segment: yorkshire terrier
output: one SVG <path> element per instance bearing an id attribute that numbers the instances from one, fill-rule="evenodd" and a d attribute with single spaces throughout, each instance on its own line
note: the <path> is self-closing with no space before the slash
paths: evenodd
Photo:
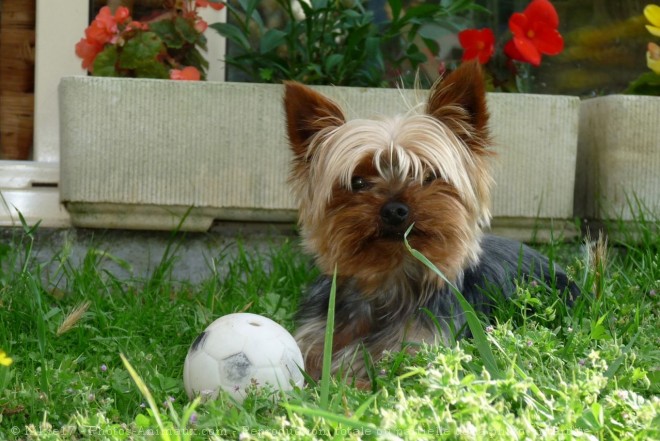
<path id="1" fill-rule="evenodd" d="M 304 248 L 313 255 L 322 274 L 302 300 L 297 317 L 298 329 L 295 335 L 305 358 L 305 370 L 313 377 L 320 378 L 328 306 L 333 274 L 337 275 L 332 368 L 366 380 L 364 348 L 376 363 L 386 351 L 397 352 L 411 344 L 451 342 L 455 330 L 465 329 L 466 318 L 450 286 L 407 251 L 404 240 L 430 260 L 479 312 L 489 315 L 493 306 L 493 291 L 507 299 L 515 291 L 517 278 L 533 279 L 574 296 L 579 288 L 545 256 L 516 241 L 484 234 L 491 217 L 489 206 L 492 181 L 489 164 L 490 140 L 484 79 L 478 63 L 465 63 L 431 88 L 425 109 L 386 119 L 346 119 L 340 107 L 327 97 L 297 82 L 285 83 L 284 105 L 290 146 L 293 152 L 290 180 L 299 208 L 299 224 Z"/>

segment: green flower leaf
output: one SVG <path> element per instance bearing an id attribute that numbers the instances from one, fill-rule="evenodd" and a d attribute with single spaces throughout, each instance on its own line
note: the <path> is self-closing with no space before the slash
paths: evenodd
<path id="1" fill-rule="evenodd" d="M 139 78 L 145 78 L 168 79 L 169 77 L 169 69 L 164 65 L 156 59 L 152 59 L 135 69 L 135 76 Z"/>
<path id="2" fill-rule="evenodd" d="M 128 69 L 136 69 L 148 63 L 152 60 L 155 60 L 158 55 L 165 52 L 165 47 L 162 41 L 155 32 L 145 32 L 137 34 L 133 39 L 127 41 L 120 56 L 119 63 L 120 67 Z"/>
<path id="3" fill-rule="evenodd" d="M 426 38 L 422 37 L 423 42 L 432 54 L 436 55 L 438 54 L 440 50 L 440 46 L 437 41 L 431 38 Z"/>
<path id="4" fill-rule="evenodd" d="M 625 92 L 629 94 L 643 95 L 660 96 L 660 75 L 653 72 L 646 72 L 629 84 L 629 85 Z"/>
<path id="5" fill-rule="evenodd" d="M 262 80 L 268 82 L 272 81 L 273 75 L 273 70 L 271 69 L 262 69 L 259 71 L 259 75 Z"/>
<path id="6" fill-rule="evenodd" d="M 117 47 L 113 45 L 107 47 L 96 56 L 93 65 L 93 72 L 95 76 L 113 77 L 122 76 L 116 69 L 116 65 L 118 57 Z"/>
<path id="7" fill-rule="evenodd" d="M 220 35 L 237 44 L 243 49 L 247 51 L 251 50 L 250 44 L 247 38 L 237 26 L 227 23 L 214 23 L 209 26 L 210 27 L 217 31 Z"/>
<path id="8" fill-rule="evenodd" d="M 191 22 L 179 16 L 178 15 L 174 21 L 174 27 L 179 35 L 188 43 L 194 43 L 198 38 L 200 34 L 196 30 Z"/>
<path id="9" fill-rule="evenodd" d="M 326 58 L 325 63 L 325 71 L 328 72 L 332 72 L 334 68 L 342 62 L 344 58 L 344 54 L 332 54 Z"/>
<path id="10" fill-rule="evenodd" d="M 174 49 L 180 48 L 184 45 L 185 41 L 182 35 L 177 32 L 174 22 L 170 20 L 162 20 L 150 24 L 149 29 L 157 35 L 167 47 Z"/>
<path id="11" fill-rule="evenodd" d="M 285 42 L 286 33 L 280 30 L 276 29 L 270 29 L 262 35 L 260 42 L 259 48 L 261 54 L 266 54 L 276 49 Z"/>
<path id="12" fill-rule="evenodd" d="M 403 8 L 403 4 L 402 0 L 388 0 L 388 3 L 391 9 L 391 13 L 393 21 L 397 21 L 398 20 L 400 15 Z"/>

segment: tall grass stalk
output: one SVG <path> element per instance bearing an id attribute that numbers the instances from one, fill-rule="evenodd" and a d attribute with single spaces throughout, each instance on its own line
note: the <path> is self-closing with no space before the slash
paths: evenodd
<path id="1" fill-rule="evenodd" d="M 327 316 L 325 336 L 323 354 L 321 383 L 320 388 L 321 386 L 320 394 L 321 392 L 320 407 L 327 410 L 330 391 L 330 381 L 332 374 L 333 337 L 334 336 L 335 314 L 336 288 L 336 269 L 335 267 L 331 288 Z"/>
<path id="2" fill-rule="evenodd" d="M 463 310 L 468 325 L 480 354 L 483 358 L 485 367 L 494 379 L 503 379 L 503 375 L 497 365 L 482 324 L 475 310 L 465 298 L 457 287 L 450 281 L 446 277 L 435 265 L 419 252 L 411 247 L 407 239 L 407 237 L 413 226 L 411 225 L 405 235 L 404 240 L 406 246 L 409 252 L 417 259 L 430 269 L 444 281 L 450 288 L 458 300 Z"/>

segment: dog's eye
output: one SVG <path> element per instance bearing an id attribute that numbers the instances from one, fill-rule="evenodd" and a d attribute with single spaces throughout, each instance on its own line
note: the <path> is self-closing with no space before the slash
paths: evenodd
<path id="1" fill-rule="evenodd" d="M 431 171 L 429 171 L 424 175 L 423 184 L 425 185 L 429 184 L 436 180 L 438 177 L 435 172 Z"/>
<path id="2" fill-rule="evenodd" d="M 368 188 L 370 185 L 369 181 L 362 177 L 358 176 L 354 176 L 351 180 L 351 190 L 355 192 L 357 192 Z"/>

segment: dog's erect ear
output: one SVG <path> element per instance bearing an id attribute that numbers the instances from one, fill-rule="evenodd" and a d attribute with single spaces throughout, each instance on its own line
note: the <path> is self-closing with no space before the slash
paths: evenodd
<path id="1" fill-rule="evenodd" d="M 475 151 L 482 152 L 489 139 L 488 122 L 489 116 L 486 101 L 485 84 L 481 65 L 475 60 L 462 64 L 445 78 L 435 84 L 431 90 L 426 110 L 428 114 L 445 123 Z M 466 123 L 468 124 L 470 133 L 466 133 Z"/>
<path id="2" fill-rule="evenodd" d="M 297 157 L 305 156 L 310 141 L 319 131 L 328 127 L 335 127 L 343 124 L 345 120 L 343 113 L 338 105 L 321 94 L 297 82 L 285 82 L 284 104 L 286 115 L 288 136 L 292 150 Z"/>

